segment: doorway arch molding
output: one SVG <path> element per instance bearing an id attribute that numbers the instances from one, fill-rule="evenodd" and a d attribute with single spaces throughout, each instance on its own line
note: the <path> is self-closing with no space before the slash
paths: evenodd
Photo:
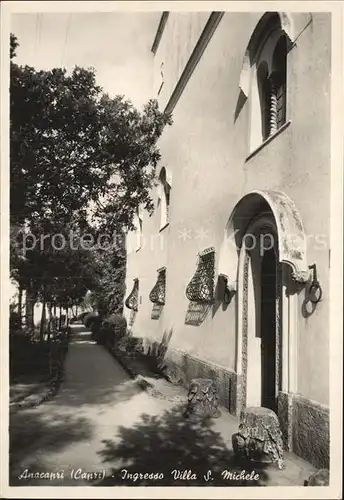
<path id="1" fill-rule="evenodd" d="M 291 273 L 294 280 L 300 283 L 306 283 L 309 278 L 309 270 L 307 260 L 307 238 L 299 211 L 293 201 L 283 191 L 267 190 L 254 190 L 244 195 L 235 206 L 227 222 L 219 256 L 219 274 L 227 277 L 227 286 L 233 292 L 237 291 L 237 283 L 239 255 L 243 240 L 247 233 L 247 229 L 254 218 L 258 215 L 271 211 L 275 220 L 278 238 L 278 261 L 291 267 Z"/>

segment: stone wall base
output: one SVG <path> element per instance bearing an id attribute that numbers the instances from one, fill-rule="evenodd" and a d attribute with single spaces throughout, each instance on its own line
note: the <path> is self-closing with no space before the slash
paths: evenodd
<path id="1" fill-rule="evenodd" d="M 294 453 L 309 462 L 317 468 L 329 468 L 329 411 L 328 407 L 307 399 L 297 394 L 292 394 L 280 391 L 278 397 L 278 415 L 283 436 L 284 450 Z M 201 360 L 191 355 L 176 349 L 169 348 L 164 358 L 165 372 L 171 381 L 188 389 L 192 378 L 210 378 L 216 381 L 217 385 L 220 405 L 228 409 L 231 414 L 238 417 L 245 403 L 242 399 L 242 380 L 240 375 L 210 362 Z M 157 342 L 144 339 L 145 352 L 152 351 L 158 346 Z"/>
<path id="2" fill-rule="evenodd" d="M 280 391 L 278 399 L 278 413 L 281 429 L 283 434 L 284 446 L 287 451 L 291 451 L 300 457 L 306 460 L 319 469 L 324 468 L 329 469 L 329 409 L 325 406 L 296 394 L 291 394 Z"/>
<path id="3" fill-rule="evenodd" d="M 299 395 L 293 395 L 292 411 L 293 425 L 292 440 L 294 453 L 310 462 L 316 467 L 320 469 L 325 468 L 329 469 L 329 444 L 330 440 L 329 433 L 329 411 L 328 407 L 307 399 Z"/>
<path id="4" fill-rule="evenodd" d="M 193 356 L 178 350 L 169 348 L 163 361 L 166 368 L 165 371 L 171 381 L 188 389 L 190 381 L 195 378 L 211 378 L 215 380 L 217 384 L 219 400 L 220 405 L 228 409 L 233 415 L 237 415 L 237 403 L 236 399 L 237 389 L 237 377 L 236 373 L 215 364 L 201 360 Z M 145 352 L 154 351 L 156 342 L 145 339 Z"/>

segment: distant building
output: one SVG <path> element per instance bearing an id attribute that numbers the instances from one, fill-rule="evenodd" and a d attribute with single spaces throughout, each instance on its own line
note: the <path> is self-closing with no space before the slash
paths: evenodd
<path id="1" fill-rule="evenodd" d="M 147 347 L 154 343 L 166 348 L 165 360 L 175 381 L 186 385 L 193 377 L 213 377 L 219 382 L 221 402 L 236 416 L 244 406 L 267 406 L 278 413 L 287 449 L 321 467 L 329 467 L 329 281 L 330 259 L 329 236 L 330 206 L 330 101 L 331 19 L 328 13 L 261 13 L 201 12 L 187 13 L 163 12 L 153 45 L 155 89 L 162 109 L 173 113 L 173 125 L 165 129 L 159 143 L 162 156 L 155 199 L 157 211 L 150 217 L 139 209 L 134 247 L 128 242 L 127 301 L 126 313 L 134 335 L 144 338 Z"/>

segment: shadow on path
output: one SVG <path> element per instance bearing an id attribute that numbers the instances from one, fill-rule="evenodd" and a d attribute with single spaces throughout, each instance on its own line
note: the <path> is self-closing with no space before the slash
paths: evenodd
<path id="1" fill-rule="evenodd" d="M 91 405 L 102 405 L 115 404 L 122 400 L 128 399 L 139 391 L 138 387 L 132 383 L 131 379 L 127 372 L 115 361 L 110 353 L 103 347 L 96 344 L 91 338 L 91 334 L 87 331 L 76 332 L 71 339 L 65 367 L 65 380 L 57 396 L 54 400 L 53 404 L 71 407 L 75 406 L 79 407 Z"/>
<path id="2" fill-rule="evenodd" d="M 49 417 L 35 410 L 27 410 L 12 415 L 10 419 L 10 451 L 9 456 L 10 478 L 10 485 L 12 486 L 21 484 L 17 477 L 25 467 L 30 467 L 35 460 L 36 454 L 43 451 L 50 452 L 56 452 L 75 442 L 89 439 L 92 434 L 92 425 L 87 419 L 65 415 L 59 415 L 58 419 L 54 413 Z M 25 464 L 23 468 L 23 461 Z"/>
<path id="3" fill-rule="evenodd" d="M 87 381 L 75 381 L 74 383 L 62 388 L 62 389 L 52 404 L 56 407 L 60 406 L 67 407 L 76 407 L 81 408 L 85 406 L 95 406 L 100 408 L 107 405 L 114 405 L 118 403 L 129 399 L 142 391 L 138 383 L 132 380 L 121 380 L 119 381 L 114 378 L 110 382 L 106 380 L 92 387 Z"/>
<path id="4" fill-rule="evenodd" d="M 114 464 L 111 474 L 103 482 L 98 482 L 95 486 L 123 485 L 146 486 L 162 485 L 167 486 L 198 486 L 202 485 L 215 486 L 260 486 L 266 484 L 268 479 L 264 464 L 246 464 L 236 462 L 231 451 L 223 440 L 220 434 L 212 429 L 208 423 L 194 422 L 181 417 L 184 407 L 179 405 L 165 412 L 161 416 L 141 414 L 140 422 L 129 428 L 122 426 L 118 428 L 118 436 L 113 440 L 104 440 L 104 449 L 99 452 L 105 462 Z M 259 480 L 246 480 L 224 479 L 222 473 L 227 470 L 233 474 L 238 474 L 244 470 L 249 474 L 253 469 L 259 476 Z M 163 478 L 156 481 L 137 477 L 136 480 L 123 478 L 124 474 L 123 469 L 132 474 L 137 473 L 161 473 Z M 183 479 L 173 477 L 173 470 L 185 471 L 190 469 L 197 479 Z M 212 480 L 204 481 L 204 475 L 208 470 L 212 470 Z"/>
<path id="5" fill-rule="evenodd" d="M 22 481 L 18 483 L 18 477 L 26 467 L 34 471 L 65 469 L 66 463 L 72 467 L 96 467 L 102 463 L 96 453 L 101 446 L 102 439 L 110 434 L 109 429 L 116 425 L 116 419 L 125 418 L 125 412 L 116 412 L 119 403 L 125 403 L 143 391 L 104 348 L 95 344 L 90 337 L 90 332 L 84 330 L 72 335 L 65 363 L 65 375 L 58 393 L 55 398 L 35 409 L 27 410 L 11 411 L 9 428 L 10 446 L 9 464 L 11 485 L 24 485 Z"/>

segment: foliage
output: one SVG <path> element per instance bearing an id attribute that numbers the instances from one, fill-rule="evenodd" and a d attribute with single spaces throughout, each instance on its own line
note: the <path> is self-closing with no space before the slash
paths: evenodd
<path id="1" fill-rule="evenodd" d="M 126 291 L 125 286 L 126 260 L 127 259 L 124 235 L 120 235 L 115 244 L 105 249 L 95 249 L 93 252 L 95 267 L 98 271 L 97 276 L 97 282 L 93 288 L 90 300 L 94 308 L 103 316 L 107 316 L 114 313 L 122 313 L 124 300 Z"/>
<path id="2" fill-rule="evenodd" d="M 11 378 L 23 375 L 28 375 L 39 374 L 40 376 L 44 376 L 48 374 L 49 366 L 49 346 L 40 344 L 34 340 L 31 330 L 25 330 L 21 332 L 17 331 L 11 331 L 9 346 L 10 350 L 10 366 L 9 364 Z"/>
<path id="3" fill-rule="evenodd" d="M 105 326 L 111 328 L 120 336 L 125 335 L 126 331 L 127 322 L 125 317 L 123 315 L 119 314 L 113 314 L 103 320 L 104 327 Z"/>
<path id="4" fill-rule="evenodd" d="M 88 313 L 93 311 L 92 298 L 92 293 L 89 289 L 82 301 L 79 305 L 81 312 L 78 316 L 79 320 L 83 320 L 83 317 Z"/>
<path id="5" fill-rule="evenodd" d="M 101 326 L 100 333 L 102 343 L 106 343 L 112 346 L 116 342 L 120 341 L 127 333 L 127 323 L 126 319 L 123 315 L 119 314 L 113 314 L 108 317 L 104 319 Z"/>
<path id="6" fill-rule="evenodd" d="M 21 320 L 20 316 L 17 312 L 13 311 L 10 315 L 9 325 L 10 329 L 10 332 L 17 331 L 19 331 L 21 328 Z"/>
<path id="7" fill-rule="evenodd" d="M 15 36 L 11 33 L 10 46 L 11 67 L 10 82 L 10 211 L 11 232 L 10 259 L 11 276 L 24 289 L 29 290 L 33 299 L 66 307 L 82 303 L 88 290 L 92 290 L 92 304 L 103 314 L 120 311 L 123 306 L 126 257 L 124 242 L 107 249 L 65 249 L 56 251 L 48 237 L 57 233 L 65 235 L 72 230 L 82 237 L 86 232 L 96 237 L 105 232 L 110 235 L 114 232 L 122 237 L 125 232 L 134 229 L 133 220 L 139 204 L 152 213 L 153 205 L 150 193 L 155 181 L 155 169 L 160 157 L 157 141 L 165 125 L 171 123 L 171 117 L 160 112 L 156 100 L 150 100 L 140 112 L 123 96 L 109 97 L 96 83 L 95 70 L 76 67 L 69 75 L 65 69 L 37 70 L 29 66 L 20 66 L 13 61 L 19 44 Z M 47 237 L 45 245 L 24 252 L 22 238 L 29 233 L 38 238 Z"/>
<path id="8" fill-rule="evenodd" d="M 150 100 L 141 113 L 123 96 L 109 97 L 96 83 L 94 70 L 75 67 L 69 76 L 65 69 L 56 68 L 48 71 L 38 71 L 28 66 L 20 66 L 11 61 L 10 103 L 11 203 L 11 222 L 22 224 L 25 220 L 34 221 L 52 217 L 57 220 L 68 221 L 74 216 L 83 224 L 87 218 L 87 210 L 93 202 L 93 220 L 106 229 L 126 226 L 131 227 L 133 216 L 140 203 L 149 210 L 153 209 L 150 190 L 154 182 L 156 166 L 160 156 L 156 143 L 165 125 L 170 122 L 170 118 L 159 111 L 157 101 Z"/>
<path id="9" fill-rule="evenodd" d="M 16 48 L 19 46 L 18 41 L 15 35 L 11 33 L 10 36 L 10 59 L 13 59 L 16 55 Z"/>
<path id="10" fill-rule="evenodd" d="M 89 313 L 88 313 L 84 316 L 83 321 L 85 325 L 87 328 L 91 327 L 94 322 L 98 321 L 99 317 L 99 315 L 95 313 L 91 312 Z"/>
<path id="11" fill-rule="evenodd" d="M 77 318 L 78 321 L 84 322 L 85 318 L 89 313 L 91 311 L 84 311 L 78 315 Z"/>
<path id="12" fill-rule="evenodd" d="M 88 289 L 93 286 L 94 278 L 92 263 L 93 259 L 91 252 L 86 248 L 67 244 L 62 248 L 53 244 L 53 235 L 58 234 L 67 241 L 69 236 L 67 227 L 47 221 L 42 222 L 30 230 L 30 237 L 37 238 L 37 244 L 31 248 L 31 244 L 26 247 L 23 243 L 25 238 L 29 241 L 29 237 L 23 230 L 17 233 L 15 250 L 11 255 L 17 257 L 16 266 L 12 268 L 12 277 L 16 278 L 25 289 L 34 291 L 38 298 L 62 307 L 70 307 L 82 300 Z"/>
<path id="13" fill-rule="evenodd" d="M 133 218 L 139 204 L 152 213 L 153 207 L 150 192 L 155 180 L 155 168 L 160 158 L 157 142 L 164 126 L 172 120 L 158 110 L 157 101 L 149 101 L 141 113 L 123 95 L 111 98 L 96 84 L 95 71 L 76 67 L 70 75 L 63 69 L 56 68 L 49 71 L 38 71 L 28 66 L 19 66 L 13 62 L 18 44 L 16 37 L 11 35 L 10 45 L 11 67 L 10 118 L 11 188 L 10 209 L 11 231 L 10 261 L 11 275 L 21 288 L 27 290 L 32 310 L 35 300 L 68 308 L 85 302 L 85 295 L 92 290 L 87 307 L 93 306 L 104 316 L 123 309 L 126 256 L 124 234 L 128 229 L 133 229 Z M 52 243 L 52 235 L 61 235 L 67 239 L 71 229 L 80 239 L 86 232 L 96 238 L 105 231 L 109 236 L 113 231 L 120 235 L 120 242 L 107 248 L 76 248 L 69 245 L 56 249 Z M 22 243 L 29 235 L 43 243 L 28 249 Z M 42 326 L 47 323 L 42 315 Z"/>

